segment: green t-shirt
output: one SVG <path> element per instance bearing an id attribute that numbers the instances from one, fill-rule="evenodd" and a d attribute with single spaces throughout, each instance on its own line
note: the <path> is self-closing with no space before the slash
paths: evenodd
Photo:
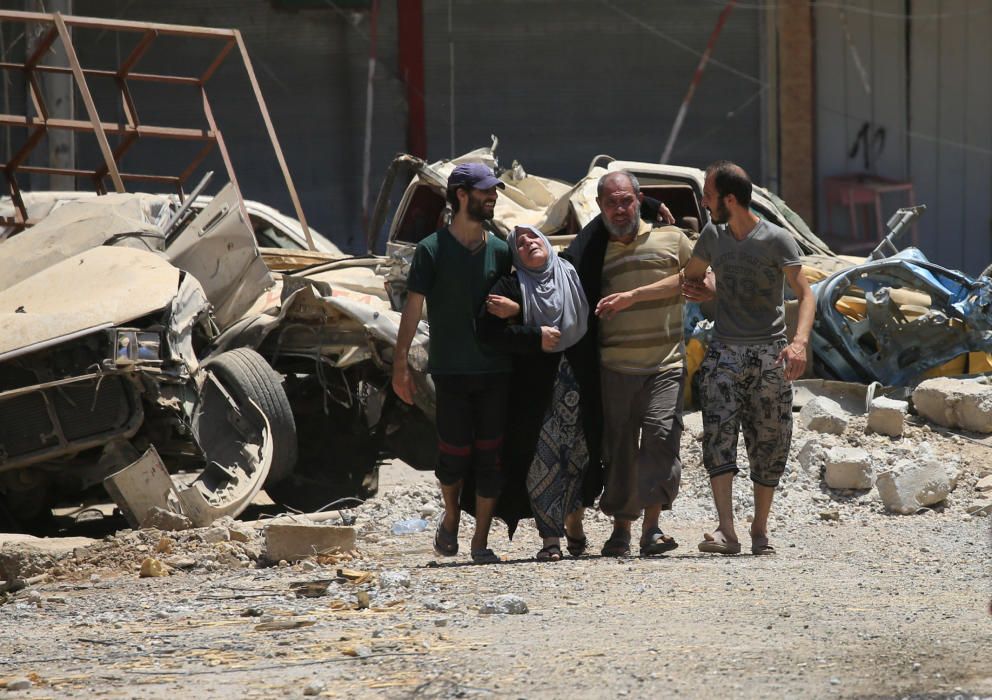
<path id="1" fill-rule="evenodd" d="M 430 334 L 428 370 L 432 374 L 480 374 L 510 372 L 511 358 L 481 343 L 476 339 L 475 318 L 494 282 L 510 271 L 511 257 L 507 243 L 489 233 L 484 249 L 472 253 L 445 228 L 423 239 L 416 248 L 407 282 L 408 290 L 425 296 Z"/>

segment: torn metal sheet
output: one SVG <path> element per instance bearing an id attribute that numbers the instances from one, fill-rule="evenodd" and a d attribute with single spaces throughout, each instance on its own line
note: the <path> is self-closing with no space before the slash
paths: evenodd
<path id="1" fill-rule="evenodd" d="M 154 447 L 150 447 L 140 458 L 123 469 L 107 476 L 104 480 L 104 486 L 132 527 L 137 528 L 143 527 L 151 509 L 158 508 L 169 511 L 179 512 L 179 496 L 164 464 Z"/>

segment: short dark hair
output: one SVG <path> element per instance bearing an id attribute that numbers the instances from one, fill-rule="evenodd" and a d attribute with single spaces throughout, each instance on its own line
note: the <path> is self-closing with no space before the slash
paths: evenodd
<path id="1" fill-rule="evenodd" d="M 729 195 L 734 195 L 739 205 L 743 207 L 749 207 L 752 196 L 752 182 L 744 169 L 732 162 L 723 160 L 711 164 L 706 170 L 706 176 L 713 176 L 713 182 L 718 194 L 722 198 Z"/>
<path id="2" fill-rule="evenodd" d="M 457 196 L 458 189 L 462 189 L 468 191 L 468 188 L 463 185 L 456 185 L 458 186 L 448 187 L 446 191 L 446 199 L 450 206 L 451 206 L 452 214 L 457 214 L 460 208 L 460 203 Z"/>

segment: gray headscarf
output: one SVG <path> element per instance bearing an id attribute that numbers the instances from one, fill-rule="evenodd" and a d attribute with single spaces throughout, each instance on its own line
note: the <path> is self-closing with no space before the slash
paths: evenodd
<path id="1" fill-rule="evenodd" d="M 508 241 L 522 292 L 524 321 L 527 325 L 556 327 L 560 332 L 560 341 L 555 351 L 562 351 L 577 343 L 586 332 L 589 308 L 576 270 L 569 262 L 560 258 L 545 235 L 534 226 L 519 226 L 537 234 L 548 252 L 547 262 L 540 270 L 527 269 L 521 261 L 516 243 L 516 230 L 512 231 Z"/>

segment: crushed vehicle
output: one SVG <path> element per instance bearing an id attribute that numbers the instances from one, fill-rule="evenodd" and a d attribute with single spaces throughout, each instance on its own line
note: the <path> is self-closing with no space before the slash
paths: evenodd
<path id="1" fill-rule="evenodd" d="M 296 428 L 281 377 L 250 347 L 211 352 L 211 341 L 257 303 L 276 282 L 262 258 L 222 137 L 210 111 L 206 85 L 226 56 L 238 47 L 292 197 L 298 203 L 239 32 L 24 12 L 0 11 L 0 22 L 19 22 L 40 33 L 40 44 L 20 64 L 4 63 L 1 69 L 22 71 L 32 93 L 33 115 L 0 114 L 0 124 L 27 132 L 4 165 L 13 212 L 0 222 L 9 231 L 0 253 L 0 518 L 18 528 L 46 515 L 57 499 L 83 491 L 139 463 L 142 452 L 153 449 L 173 472 L 190 472 L 165 493 L 156 494 L 159 506 L 185 514 L 194 524 L 203 525 L 223 515 L 238 515 L 266 485 L 284 479 L 296 464 Z M 198 85 L 206 128 L 160 127 L 138 119 L 126 87 L 130 80 Z M 201 74 L 177 76 L 137 72 L 139 61 L 161 35 L 210 42 L 218 50 Z M 28 157 L 50 129 L 87 133 L 96 138 L 105 159 L 90 170 L 28 165 Z M 88 179 L 102 196 L 65 200 L 35 221 L 18 186 L 20 173 L 62 174 Z M 179 176 L 121 172 L 119 159 L 139 142 L 157 139 L 193 144 L 191 165 Z M 105 31 L 136 39 L 116 72 L 85 68 L 75 54 L 69 31 Z M 90 121 L 50 118 L 34 74 L 68 71 L 86 104 Z M 125 106 L 123 124 L 103 121 L 91 102 L 87 80 L 106 77 L 114 78 Z M 209 177 L 187 194 L 184 189 L 210 153 L 221 155 L 229 181 L 210 201 L 194 206 Z M 164 207 L 162 196 L 124 192 L 128 180 L 174 187 L 177 196 Z M 69 67 L 44 64 L 42 59 L 55 41 L 61 41 L 71 61 Z M 298 222 L 311 249 L 314 243 L 300 209 Z M 119 137 L 112 150 L 108 134 Z"/>

